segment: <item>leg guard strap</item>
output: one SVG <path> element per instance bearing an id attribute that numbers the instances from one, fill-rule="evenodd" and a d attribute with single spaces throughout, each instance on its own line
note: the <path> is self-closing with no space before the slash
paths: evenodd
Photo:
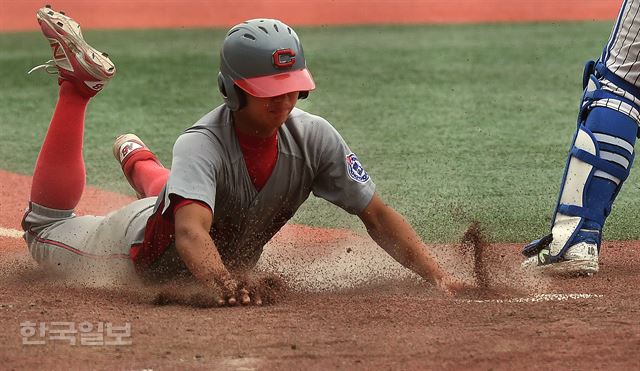
<path id="1" fill-rule="evenodd" d="M 603 158 L 595 156 L 588 152 L 577 147 L 573 147 L 569 154 L 591 165 L 595 168 L 605 172 L 616 178 L 619 181 L 615 183 L 618 183 L 627 179 L 629 172 L 625 169 L 620 168 L 619 165 L 615 165 Z M 624 159 L 620 161 L 627 161 L 626 163 L 628 164 L 628 160 Z"/>
<path id="2" fill-rule="evenodd" d="M 604 225 L 605 217 L 601 213 L 595 212 L 586 208 L 573 205 L 568 205 L 562 204 L 558 206 L 557 212 L 566 215 L 571 216 L 575 216 L 589 219 L 601 225 Z"/>

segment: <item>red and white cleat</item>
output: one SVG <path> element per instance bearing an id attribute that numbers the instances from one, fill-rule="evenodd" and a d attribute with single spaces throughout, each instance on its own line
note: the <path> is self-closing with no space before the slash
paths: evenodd
<path id="1" fill-rule="evenodd" d="M 142 141 L 139 137 L 134 134 L 124 134 L 117 137 L 113 144 L 112 148 L 114 157 L 118 161 L 127 180 L 136 193 L 138 199 L 146 197 L 141 190 L 137 189 L 133 181 L 131 174 L 133 170 L 133 166 L 136 161 L 145 160 L 154 160 L 158 165 L 163 166 L 156 157 Z"/>
<path id="2" fill-rule="evenodd" d="M 115 74 L 116 70 L 115 66 L 108 56 L 92 47 L 84 39 L 79 24 L 71 18 L 60 12 L 56 12 L 48 6 L 38 10 L 36 15 L 43 34 L 49 41 L 53 54 L 53 59 L 42 65 L 33 68 L 29 73 L 43 68 L 50 73 L 57 73 L 60 79 L 70 81 L 84 94 L 88 96 L 95 96 Z"/>

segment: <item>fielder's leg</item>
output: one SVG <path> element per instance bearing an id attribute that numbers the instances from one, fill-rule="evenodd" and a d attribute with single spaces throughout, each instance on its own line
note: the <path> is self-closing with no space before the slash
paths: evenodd
<path id="1" fill-rule="evenodd" d="M 611 36 L 598 63 L 590 62 L 586 65 L 583 80 L 585 90 L 578 119 L 578 126 L 566 165 L 557 206 L 553 217 L 551 234 L 533 242 L 525 247 L 523 252 L 528 258 L 523 265 L 527 267 L 537 267 L 553 273 L 588 274 L 597 272 L 599 251 L 602 239 L 602 230 L 617 195 L 628 176 L 633 163 L 636 137 L 640 135 L 639 125 L 640 121 L 640 64 L 638 60 L 640 53 L 640 23 L 635 19 L 640 11 L 640 0 L 626 0 L 623 4 Z"/>
<path id="2" fill-rule="evenodd" d="M 525 262 L 525 266 L 536 266 L 554 273 L 583 274 L 595 273 L 598 269 L 598 255 L 605 221 L 610 212 L 614 201 L 628 175 L 634 159 L 634 147 L 638 130 L 639 108 L 606 91 L 595 90 L 601 94 L 613 96 L 595 101 L 586 100 L 565 169 L 559 198 L 552 224 L 552 234 L 527 246 L 523 252 L 528 258 Z M 617 108 L 625 108 L 626 114 L 606 105 L 613 105 Z"/>
<path id="3" fill-rule="evenodd" d="M 552 223 L 551 234 L 526 246 L 523 252 L 528 258 L 523 265 L 527 267 L 538 267 L 552 273 L 585 274 L 598 272 L 598 256 L 602 239 L 602 230 L 618 193 L 629 174 L 635 155 L 634 150 L 640 117 L 640 107 L 633 102 L 604 89 L 601 83 L 605 76 L 594 70 L 594 64 L 590 63 L 585 70 L 588 80 L 578 120 L 578 126 L 565 168 L 560 194 Z M 601 64 L 597 69 L 602 70 Z"/>

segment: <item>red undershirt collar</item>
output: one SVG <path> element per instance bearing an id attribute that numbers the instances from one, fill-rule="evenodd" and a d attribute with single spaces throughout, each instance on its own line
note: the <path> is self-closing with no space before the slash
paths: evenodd
<path id="1" fill-rule="evenodd" d="M 263 188 L 270 176 L 276 164 L 278 153 L 278 143 L 277 130 L 272 137 L 262 138 L 241 133 L 236 127 L 235 131 L 251 181 L 258 192 Z"/>

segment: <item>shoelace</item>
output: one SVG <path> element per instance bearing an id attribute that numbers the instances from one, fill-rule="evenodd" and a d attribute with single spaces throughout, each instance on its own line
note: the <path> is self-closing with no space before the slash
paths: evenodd
<path id="1" fill-rule="evenodd" d="M 36 71 L 43 70 L 49 74 L 58 74 L 58 71 L 54 60 L 48 60 L 48 61 L 41 65 L 36 66 L 27 72 L 27 74 L 31 74 L 31 73 Z"/>

